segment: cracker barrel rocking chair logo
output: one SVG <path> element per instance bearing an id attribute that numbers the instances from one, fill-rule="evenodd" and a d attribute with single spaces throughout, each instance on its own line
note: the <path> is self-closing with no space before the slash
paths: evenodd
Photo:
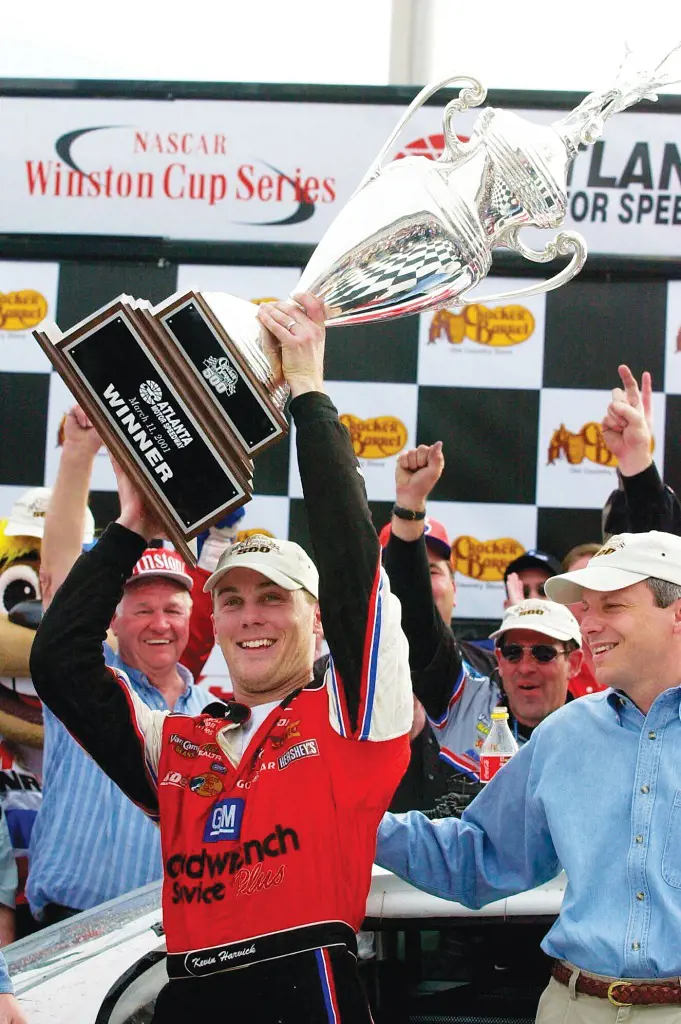
<path id="1" fill-rule="evenodd" d="M 616 457 L 611 453 L 604 440 L 600 424 L 593 421 L 584 425 L 579 432 L 573 433 L 563 424 L 553 433 L 550 441 L 548 453 L 548 465 L 552 464 L 564 457 L 570 465 L 578 465 L 586 459 L 598 465 L 608 467 L 614 467 L 618 464 Z"/>

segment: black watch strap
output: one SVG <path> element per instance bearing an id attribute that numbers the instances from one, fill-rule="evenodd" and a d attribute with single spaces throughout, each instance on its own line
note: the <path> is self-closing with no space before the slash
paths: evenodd
<path id="1" fill-rule="evenodd" d="M 412 521 L 420 521 L 426 519 L 426 514 L 425 510 L 419 511 L 409 510 L 394 504 L 392 510 L 392 514 L 403 520 Z"/>

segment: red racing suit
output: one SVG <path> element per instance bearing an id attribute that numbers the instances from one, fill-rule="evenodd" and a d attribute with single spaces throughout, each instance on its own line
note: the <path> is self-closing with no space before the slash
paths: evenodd
<path id="1" fill-rule="evenodd" d="M 160 823 L 165 871 L 163 905 L 171 978 L 199 977 L 307 951 L 352 946 L 363 917 L 371 876 L 377 826 L 407 765 L 413 708 L 407 644 L 400 626 L 401 611 L 380 563 L 380 550 L 350 439 L 328 397 L 315 391 L 292 400 L 299 463 L 313 547 L 320 576 L 320 609 L 331 658 L 324 680 L 294 692 L 268 715 L 240 757 L 240 726 L 245 709 L 240 704 L 210 705 L 211 714 L 192 717 L 151 710 L 138 699 L 122 674 L 105 668 L 100 645 L 129 574 L 145 543 L 142 538 L 120 526 L 110 526 L 95 547 L 80 558 L 55 597 L 34 640 L 31 669 L 37 693 L 126 794 Z"/>

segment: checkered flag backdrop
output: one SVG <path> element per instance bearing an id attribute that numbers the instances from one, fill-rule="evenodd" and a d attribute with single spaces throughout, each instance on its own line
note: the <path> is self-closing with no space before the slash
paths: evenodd
<path id="1" fill-rule="evenodd" d="M 458 617 L 494 621 L 503 606 L 503 567 L 520 551 L 536 545 L 561 557 L 572 544 L 600 539 L 600 509 L 616 482 L 615 464 L 598 430 L 621 361 L 628 362 L 637 374 L 648 368 L 654 377 L 655 460 L 670 484 L 678 486 L 678 460 L 669 457 L 668 444 L 681 426 L 681 283 L 673 281 L 612 281 L 587 278 L 547 294 L 496 307 L 476 303 L 461 312 L 444 310 L 384 323 L 329 330 L 327 341 L 327 388 L 352 436 L 378 529 L 388 518 L 394 491 L 394 463 L 399 452 L 419 443 L 444 442 L 446 469 L 431 502 L 431 513 L 444 522 L 453 540 L 458 589 Z M 251 300 L 285 297 L 296 287 L 298 268 L 110 263 L 0 262 L 0 294 L 33 294 L 43 297 L 38 312 L 67 328 L 122 291 L 158 301 L 179 289 L 223 290 Z M 53 483 L 58 465 L 60 424 L 73 399 L 25 326 L 7 303 L 0 331 L 0 400 L 6 413 L 0 460 L 0 515 L 6 516 L 14 500 L 28 487 Z M 256 459 L 254 497 L 243 524 L 310 545 L 292 436 Z M 91 502 L 99 529 L 117 512 L 114 478 L 105 453 L 96 459 Z M 527 285 L 528 280 L 489 277 L 479 290 L 487 293 Z"/>

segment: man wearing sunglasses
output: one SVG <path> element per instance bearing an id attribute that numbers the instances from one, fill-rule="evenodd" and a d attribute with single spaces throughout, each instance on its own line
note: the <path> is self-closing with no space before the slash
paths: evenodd
<path id="1" fill-rule="evenodd" d="M 515 616 L 510 608 L 494 638 L 503 637 L 504 645 L 516 645 L 509 658 L 499 657 L 498 664 L 492 654 L 457 639 L 449 625 L 455 596 L 449 559 L 433 551 L 424 530 L 426 501 L 445 467 L 440 441 L 430 446 L 422 445 L 398 456 L 396 470 L 396 500 L 389 537 L 383 561 L 394 591 L 402 604 L 402 627 L 409 641 L 409 654 L 414 692 L 425 708 L 439 743 L 441 759 L 454 770 L 446 796 L 438 801 L 436 817 L 460 813 L 479 790 L 479 754 L 491 726 L 491 713 L 500 702 L 509 706 L 511 727 L 521 745 L 528 739 L 536 725 L 568 700 L 568 683 L 581 664 L 579 625 L 568 610 L 536 598 L 523 603 L 523 614 Z M 518 645 L 535 650 L 523 650 L 519 658 Z"/>
<path id="2" fill-rule="evenodd" d="M 519 743 L 529 739 L 533 729 L 550 714 L 566 703 L 570 679 L 579 671 L 582 661 L 580 628 L 575 618 L 568 608 L 549 600 L 529 599 L 508 608 L 498 630 L 492 634 L 498 659 L 498 669 L 504 696 L 508 703 L 511 727 Z"/>

